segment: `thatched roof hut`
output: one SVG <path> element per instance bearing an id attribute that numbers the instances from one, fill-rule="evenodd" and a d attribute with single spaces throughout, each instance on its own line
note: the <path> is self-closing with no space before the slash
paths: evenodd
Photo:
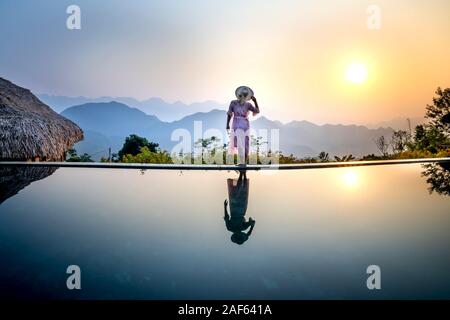
<path id="1" fill-rule="evenodd" d="M 43 179 L 49 176 L 54 173 L 58 169 L 55 167 L 23 167 L 17 166 L 1 167 L 0 165 L 0 204 L 4 202 L 7 199 L 15 195 L 21 190 L 33 182 L 39 180 Z"/>
<path id="2" fill-rule="evenodd" d="M 53 111 L 52 109 L 43 103 L 27 89 L 19 87 L 0 77 L 0 160 L 23 160 L 60 161 L 65 159 L 65 152 L 76 142 L 83 139 L 83 132 L 76 124 Z"/>

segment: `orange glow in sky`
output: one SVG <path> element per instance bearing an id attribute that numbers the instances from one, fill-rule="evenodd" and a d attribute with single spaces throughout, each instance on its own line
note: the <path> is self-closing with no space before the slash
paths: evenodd
<path id="1" fill-rule="evenodd" d="M 169 102 L 182 101 L 188 103 L 212 100 L 228 105 L 238 85 L 251 86 L 259 102 L 262 115 L 285 122 L 304 119 L 317 123 L 371 123 L 399 117 L 423 117 L 426 104 L 431 103 L 436 87 L 450 87 L 450 0 L 378 0 L 379 22 L 372 29 L 373 18 L 368 10 L 374 1 L 349 0 L 285 1 L 261 0 L 199 1 L 168 1 L 100 2 L 79 0 L 83 19 L 80 32 L 69 32 L 64 25 L 65 11 L 51 1 L 44 1 L 39 14 L 16 5 L 0 5 L 0 28 L 10 31 L 0 34 L 1 43 L 10 43 L 0 49 L 3 76 L 38 93 L 71 96 L 122 96 L 143 99 L 159 97 Z"/>

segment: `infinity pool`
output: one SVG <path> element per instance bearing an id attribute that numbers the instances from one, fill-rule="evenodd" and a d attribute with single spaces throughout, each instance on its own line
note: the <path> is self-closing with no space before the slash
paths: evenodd
<path id="1" fill-rule="evenodd" d="M 237 181 L 237 172 L 97 169 L 87 168 L 0 167 L 0 289 L 2 298 L 127 299 L 371 299 L 450 298 L 450 188 L 448 164 L 421 164 L 301 170 L 247 172 L 247 180 Z M 81 270 L 81 290 L 68 290 L 66 285 L 68 265 L 78 265 Z M 381 290 L 368 290 L 366 283 L 368 276 L 366 268 L 375 264 L 381 269 Z M 227 199 L 227 216 L 223 210 Z"/>

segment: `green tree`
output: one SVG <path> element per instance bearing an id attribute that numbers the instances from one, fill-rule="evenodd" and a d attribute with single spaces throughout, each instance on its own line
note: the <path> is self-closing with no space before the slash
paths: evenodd
<path id="1" fill-rule="evenodd" d="M 347 155 L 345 155 L 342 157 L 334 156 L 335 160 L 338 162 L 347 162 L 355 160 L 355 157 L 351 154 Z"/>
<path id="2" fill-rule="evenodd" d="M 159 145 L 158 143 L 149 142 L 146 138 L 138 136 L 139 135 L 133 134 L 128 137 L 125 140 L 124 144 L 122 148 L 118 153 L 119 159 L 122 159 L 124 155 L 130 154 L 134 156 L 135 156 L 141 152 L 141 148 L 146 147 L 148 148 L 150 152 L 157 152 L 157 149 Z"/>
<path id="3" fill-rule="evenodd" d="M 413 148 L 416 150 L 423 150 L 428 151 L 432 153 L 436 153 L 440 150 L 445 149 L 449 147 L 449 140 L 437 127 L 431 126 L 428 127 L 423 125 L 418 125 L 415 130 Z"/>
<path id="4" fill-rule="evenodd" d="M 211 136 L 210 138 L 204 138 L 198 139 L 195 143 L 195 144 L 200 146 L 201 147 L 202 155 L 204 151 L 208 151 L 212 153 L 213 155 L 216 150 L 216 149 L 220 147 L 220 140 L 219 138 L 215 136 Z"/>
<path id="5" fill-rule="evenodd" d="M 319 162 L 328 162 L 330 161 L 329 156 L 329 154 L 323 151 L 319 153 L 318 158 Z"/>
<path id="6" fill-rule="evenodd" d="M 68 157 L 66 159 L 67 162 L 94 162 L 89 154 L 85 153 L 79 156 L 77 153 L 78 152 L 74 149 L 70 149 L 66 152 L 68 153 Z"/>
<path id="7" fill-rule="evenodd" d="M 390 144 L 394 153 L 400 153 L 404 151 L 407 147 L 410 141 L 410 136 L 406 131 L 402 130 L 397 130 L 399 131 L 394 131 L 392 135 Z"/>
<path id="8" fill-rule="evenodd" d="M 141 148 L 139 153 L 134 156 L 131 154 L 127 154 L 123 156 L 122 161 L 125 163 L 150 163 L 165 164 L 172 163 L 172 160 L 169 154 L 165 151 L 161 151 L 153 152 L 146 146 Z"/>
<path id="9" fill-rule="evenodd" d="M 426 110 L 426 117 L 429 121 L 429 126 L 434 128 L 446 136 L 450 136 L 450 87 L 442 90 L 439 86 L 436 91 L 436 95 L 433 99 L 433 104 L 427 105 Z"/>
<path id="10" fill-rule="evenodd" d="M 196 156 L 201 158 L 203 164 L 214 161 L 223 161 L 224 153 L 225 149 L 224 149 L 222 144 L 220 143 L 221 139 L 215 136 L 211 136 L 210 138 L 203 138 L 199 139 L 194 143 L 201 148 L 201 154 Z M 217 156 L 219 158 L 216 158 L 216 154 Z"/>
<path id="11" fill-rule="evenodd" d="M 261 159 L 263 155 L 261 153 L 261 148 L 264 144 L 268 144 L 268 140 L 264 141 L 262 136 L 255 137 L 254 135 L 251 135 L 250 140 L 251 138 L 250 142 L 251 146 L 256 146 L 256 155 L 252 155 L 255 157 L 256 157 L 256 163 L 259 164 L 261 163 Z"/>
<path id="12" fill-rule="evenodd" d="M 389 143 L 384 136 L 381 136 L 374 141 L 381 155 L 384 157 L 388 156 Z"/>

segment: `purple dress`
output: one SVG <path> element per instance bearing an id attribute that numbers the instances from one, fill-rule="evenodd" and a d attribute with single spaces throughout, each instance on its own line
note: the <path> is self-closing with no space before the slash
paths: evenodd
<path id="1" fill-rule="evenodd" d="M 238 100 L 233 100 L 230 104 L 227 114 L 233 117 L 232 128 L 230 136 L 229 151 L 232 154 L 238 154 L 238 133 L 243 133 L 245 140 L 245 156 L 247 156 L 249 151 L 249 130 L 250 126 L 248 118 L 248 112 L 252 111 L 253 115 L 260 113 L 252 103 L 246 102 L 244 104 L 240 104 Z M 241 154 L 238 156 L 242 156 Z"/>

